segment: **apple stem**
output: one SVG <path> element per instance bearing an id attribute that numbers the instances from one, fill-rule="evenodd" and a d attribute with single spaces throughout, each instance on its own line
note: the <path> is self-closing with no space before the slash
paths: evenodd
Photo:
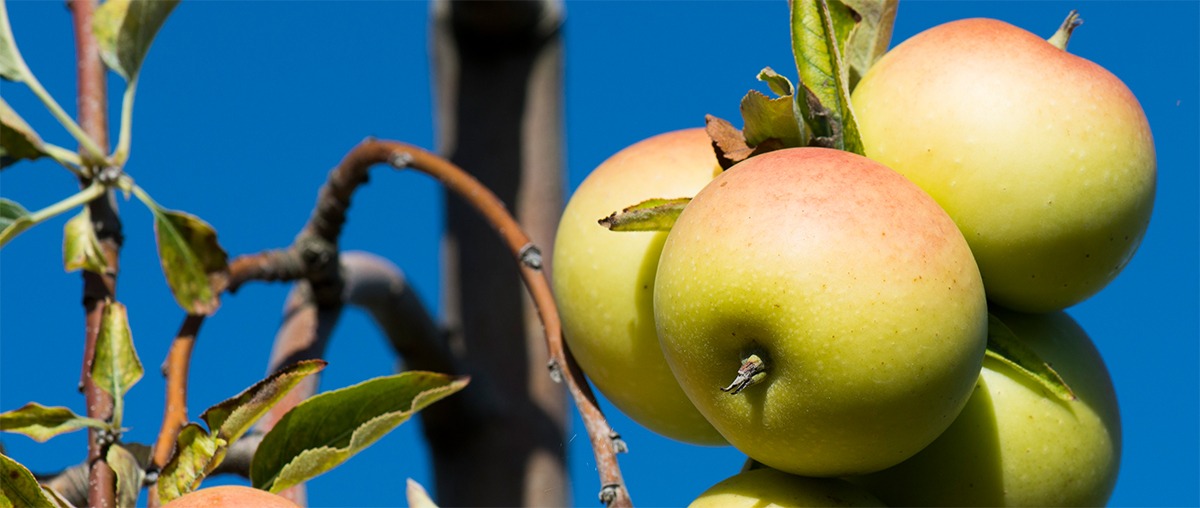
<path id="1" fill-rule="evenodd" d="M 1057 31 L 1048 41 L 1052 45 L 1060 49 L 1065 51 L 1070 38 L 1075 28 L 1081 25 L 1084 21 L 1079 18 L 1078 10 L 1071 10 Z"/>
<path id="2" fill-rule="evenodd" d="M 720 390 L 736 395 L 746 388 L 760 382 L 766 378 L 766 366 L 764 361 L 756 354 L 752 354 L 743 360 L 735 378 L 730 385 Z"/>

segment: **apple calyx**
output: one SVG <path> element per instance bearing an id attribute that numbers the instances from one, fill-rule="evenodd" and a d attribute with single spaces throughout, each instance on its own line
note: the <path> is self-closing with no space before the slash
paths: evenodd
<path id="1" fill-rule="evenodd" d="M 762 381 L 766 378 L 766 366 L 764 361 L 756 354 L 751 354 L 743 360 L 735 378 L 728 386 L 721 388 L 722 391 L 735 395 L 739 393 L 746 388 Z"/>
<path id="2" fill-rule="evenodd" d="M 1065 51 L 1070 38 L 1075 28 L 1081 25 L 1084 21 L 1079 18 L 1078 10 L 1071 10 L 1056 32 L 1048 41 L 1052 45 L 1060 49 Z"/>

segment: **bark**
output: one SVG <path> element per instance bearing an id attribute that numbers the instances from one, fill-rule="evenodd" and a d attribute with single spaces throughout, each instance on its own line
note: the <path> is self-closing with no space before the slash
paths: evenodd
<path id="1" fill-rule="evenodd" d="M 436 500 L 442 506 L 567 506 L 568 500 L 564 442 L 566 411 L 563 389 L 547 376 L 547 350 L 535 309 L 523 288 L 511 254 L 483 219 L 459 197 L 446 195 L 447 229 L 443 239 L 443 309 L 449 347 L 472 382 L 463 395 L 475 401 L 469 413 L 435 405 L 424 411 L 425 430 L 430 443 L 436 480 Z M 457 165 L 469 171 L 515 211 L 518 220 L 548 261 L 562 202 L 562 93 L 561 2 L 455 2 L 435 1 L 432 14 L 434 82 L 437 105 L 439 151 Z"/>

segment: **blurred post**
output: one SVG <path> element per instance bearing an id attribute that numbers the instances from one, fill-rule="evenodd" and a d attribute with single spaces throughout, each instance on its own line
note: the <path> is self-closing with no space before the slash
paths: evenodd
<path id="1" fill-rule="evenodd" d="M 443 308 L 449 346 L 472 381 L 465 393 L 471 410 L 463 411 L 461 405 L 435 405 L 423 412 L 425 430 L 430 443 L 436 477 L 435 501 L 444 506 L 566 506 L 569 502 L 565 457 L 564 428 L 567 416 L 563 386 L 553 383 L 547 371 L 547 353 L 542 328 L 520 279 L 515 261 L 491 228 L 461 199 L 446 195 L 446 231 L 443 238 Z M 564 11 L 561 1 L 434 1 L 432 7 L 432 54 L 439 151 L 457 165 L 468 170 L 508 205 L 548 261 L 562 204 L 563 152 L 563 59 L 560 31 Z"/>

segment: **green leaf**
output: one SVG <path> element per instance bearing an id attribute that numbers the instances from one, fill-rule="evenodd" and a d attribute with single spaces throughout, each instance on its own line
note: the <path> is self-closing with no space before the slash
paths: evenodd
<path id="1" fill-rule="evenodd" d="M 0 414 L 0 431 L 23 434 L 39 442 L 43 442 L 58 435 L 89 427 L 99 429 L 108 428 L 108 424 L 103 421 L 78 415 L 65 407 L 46 407 L 34 402 L 30 402 L 21 408 Z"/>
<path id="2" fill-rule="evenodd" d="M 197 489 L 203 480 L 224 458 L 227 443 L 220 439 L 212 436 L 197 423 L 189 423 L 181 429 L 177 441 L 175 453 L 162 470 L 157 481 L 157 489 L 160 503 L 165 504 L 171 500 Z"/>
<path id="3" fill-rule="evenodd" d="M 1051 366 L 1040 358 L 1031 348 L 1027 347 L 1017 335 L 995 315 L 989 313 L 987 349 L 986 356 L 1000 361 L 1040 385 L 1059 398 L 1065 401 L 1075 400 L 1076 396 L 1067 384 Z"/>
<path id="4" fill-rule="evenodd" d="M 793 0 L 791 4 L 792 46 L 801 86 L 805 93 L 796 93 L 794 99 L 803 119 L 812 133 L 815 144 L 862 154 L 862 143 L 850 104 L 848 71 L 841 55 L 844 46 L 856 21 L 854 12 L 837 0 Z"/>
<path id="5" fill-rule="evenodd" d="M 303 482 L 335 467 L 377 440 L 421 409 L 464 388 L 469 380 L 431 372 L 412 371 L 373 379 L 353 386 L 317 395 L 303 402 L 286 414 L 262 440 L 251 464 L 251 481 L 256 488 L 277 492 Z"/>
<path id="6" fill-rule="evenodd" d="M 210 315 L 216 311 L 219 305 L 219 293 L 228 275 L 227 254 L 218 243 L 215 230 L 203 220 L 187 213 L 163 209 L 152 202 L 147 202 L 155 217 L 155 230 L 160 260 L 168 284 L 178 304 L 191 315 Z"/>
<path id="7" fill-rule="evenodd" d="M 8 16 L 6 2 L 0 1 L 0 78 L 12 81 L 20 82 L 26 80 L 26 66 L 16 46 Z"/>
<path id="8" fill-rule="evenodd" d="M 94 383 L 114 398 L 113 425 L 120 428 L 123 412 L 123 397 L 130 387 L 137 383 L 144 374 L 144 369 L 136 353 L 129 325 L 125 305 L 111 300 L 105 306 L 101 320 L 101 327 L 96 341 L 95 352 L 90 374 Z"/>
<path id="9" fill-rule="evenodd" d="M 888 49 L 892 36 L 899 0 L 843 0 L 846 6 L 858 14 L 860 21 L 851 32 L 846 47 L 844 58 L 849 68 L 849 90 L 853 91 L 859 81 L 869 69 Z"/>
<path id="10" fill-rule="evenodd" d="M 791 82 L 788 78 L 777 73 L 770 67 L 766 67 L 757 75 L 757 79 L 767 83 L 770 89 L 779 97 L 791 97 L 794 93 L 794 88 Z"/>
<path id="11" fill-rule="evenodd" d="M 29 212 L 21 205 L 5 198 L 0 198 L 0 246 L 4 245 L 9 240 L 29 227 L 33 225 Z"/>
<path id="12" fill-rule="evenodd" d="M 6 455 L 0 454 L 0 508 L 15 507 L 23 508 L 30 507 L 55 507 L 59 504 L 45 491 L 31 472 L 22 465 Z"/>
<path id="13" fill-rule="evenodd" d="M 121 75 L 128 81 L 133 81 L 136 77 L 155 36 L 169 15 L 179 2 L 178 0 L 106 0 L 95 12 L 92 29 L 100 48 L 101 57 L 108 66 Z"/>
<path id="14" fill-rule="evenodd" d="M 22 159 L 34 160 L 46 154 L 43 143 L 37 133 L 0 97 L 0 169 L 7 167 Z"/>
<path id="15" fill-rule="evenodd" d="M 113 470 L 116 476 L 116 505 L 123 507 L 135 507 L 145 477 L 145 473 L 134 454 L 121 446 L 115 444 L 110 446 L 106 455 L 106 461 Z"/>
<path id="16" fill-rule="evenodd" d="M 757 146 L 771 139 L 779 141 L 783 146 L 790 147 L 802 146 L 806 144 L 798 122 L 794 113 L 794 102 L 791 96 L 772 98 L 752 89 L 741 101 L 741 110 L 744 122 L 743 135 L 748 146 Z"/>
<path id="17" fill-rule="evenodd" d="M 68 272 L 81 269 L 103 275 L 107 270 L 107 260 L 100 244 L 90 217 L 90 213 L 88 207 L 83 207 L 81 212 L 67 222 L 64 227 L 63 252 L 64 269 Z"/>
<path id="18" fill-rule="evenodd" d="M 653 198 L 628 207 L 619 212 L 615 212 L 609 216 L 599 220 L 599 224 L 613 231 L 669 231 L 684 208 L 691 198 L 677 198 L 671 199 Z"/>
<path id="19" fill-rule="evenodd" d="M 212 434 L 223 439 L 228 443 L 232 443 L 249 429 L 258 419 L 269 411 L 278 401 L 307 376 L 323 370 L 328 363 L 322 360 L 308 360 L 298 362 L 278 371 L 235 396 L 211 407 L 201 414 L 201 418 L 208 424 Z"/>

